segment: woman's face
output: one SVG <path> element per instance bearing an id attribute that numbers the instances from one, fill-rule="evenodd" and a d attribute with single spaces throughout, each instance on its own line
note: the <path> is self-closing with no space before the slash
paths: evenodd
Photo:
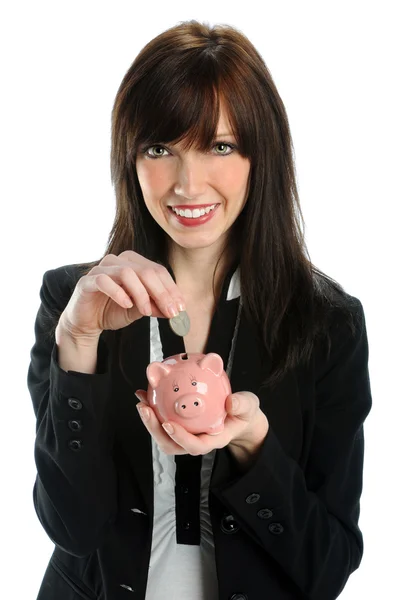
<path id="1" fill-rule="evenodd" d="M 247 197 L 249 186 L 250 160 L 240 155 L 238 150 L 227 145 L 236 143 L 228 123 L 225 112 L 221 110 L 216 139 L 212 149 L 206 153 L 200 153 L 194 146 L 184 153 L 178 145 L 153 145 L 148 148 L 139 148 L 136 161 L 137 174 L 145 203 L 151 215 L 176 244 L 185 248 L 203 248 L 216 243 L 222 245 L 228 231 L 244 207 Z M 179 216 L 172 209 L 187 209 L 192 211 Z M 202 214 L 205 209 L 205 214 L 196 219 L 197 214 Z M 215 208 L 209 211 L 216 204 Z"/>

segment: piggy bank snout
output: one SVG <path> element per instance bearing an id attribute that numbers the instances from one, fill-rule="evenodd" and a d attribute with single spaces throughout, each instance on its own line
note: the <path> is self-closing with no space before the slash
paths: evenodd
<path id="1" fill-rule="evenodd" d="M 187 394 L 182 396 L 175 402 L 174 407 L 175 412 L 182 418 L 193 418 L 203 414 L 205 410 L 205 403 L 203 399 L 199 396 L 195 394 Z"/>

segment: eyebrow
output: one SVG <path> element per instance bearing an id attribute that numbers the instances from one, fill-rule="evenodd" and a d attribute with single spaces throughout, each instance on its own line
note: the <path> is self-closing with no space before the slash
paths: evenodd
<path id="1" fill-rule="evenodd" d="M 223 133 L 217 134 L 215 138 L 212 138 L 215 140 L 224 137 L 231 137 L 235 138 L 234 134 L 232 133 L 228 133 L 227 132 Z M 168 144 L 168 145 L 172 146 L 173 145 L 170 141 Z"/>

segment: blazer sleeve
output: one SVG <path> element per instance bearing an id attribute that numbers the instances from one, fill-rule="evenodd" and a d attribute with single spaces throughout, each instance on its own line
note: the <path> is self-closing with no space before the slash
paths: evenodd
<path id="1" fill-rule="evenodd" d="M 332 345 L 329 359 L 317 367 L 315 425 L 309 457 L 304 469 L 284 451 L 271 424 L 267 435 L 255 460 L 247 471 L 237 478 L 221 485 L 213 491 L 222 503 L 227 506 L 246 533 L 272 557 L 309 600 L 333 600 L 339 596 L 352 572 L 359 567 L 363 553 L 363 539 L 358 525 L 362 487 L 364 452 L 364 436 L 363 423 L 371 408 L 372 403 L 368 367 L 368 345 L 365 318 L 361 302 L 355 298 L 357 304 L 356 311 L 359 323 L 355 336 L 349 335 L 348 329 L 340 327 Z M 245 499 L 254 492 L 260 494 L 262 507 L 266 507 L 267 518 L 258 518 L 259 503 L 248 504 Z"/>
<path id="2" fill-rule="evenodd" d="M 27 381 L 36 418 L 36 435 L 34 447 L 34 455 L 37 471 L 33 492 L 34 507 L 41 524 L 52 541 L 64 551 L 77 556 L 87 555 L 99 546 L 116 514 L 116 475 L 111 453 L 112 433 L 111 420 L 107 408 L 110 391 L 110 378 L 107 349 L 102 337 L 99 341 L 97 371 L 94 375 L 65 370 L 58 365 L 58 353 L 55 341 L 55 326 L 59 320 L 53 316 L 61 313 L 66 305 L 61 292 L 57 269 L 48 271 L 44 274 L 40 294 L 41 302 L 35 322 L 35 342 L 31 350 Z"/>

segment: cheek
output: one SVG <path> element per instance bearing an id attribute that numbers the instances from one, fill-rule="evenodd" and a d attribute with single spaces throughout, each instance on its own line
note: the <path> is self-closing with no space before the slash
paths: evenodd
<path id="1" fill-rule="evenodd" d="M 248 178 L 249 170 L 246 164 L 240 162 L 229 165 L 229 168 L 222 171 L 222 177 L 218 176 L 219 183 L 223 190 L 226 190 L 226 196 L 231 195 L 240 195 L 245 193 L 248 183 Z"/>
<path id="2" fill-rule="evenodd" d="M 197 392 L 202 395 L 206 395 L 208 391 L 208 386 L 206 383 L 202 382 L 198 381 L 200 382 L 197 382 Z"/>
<path id="3" fill-rule="evenodd" d="M 167 178 L 165 169 L 160 166 L 162 165 L 143 163 L 139 165 L 137 163 L 137 175 L 143 195 L 148 198 L 152 196 L 156 196 L 161 193 L 167 185 Z"/>

